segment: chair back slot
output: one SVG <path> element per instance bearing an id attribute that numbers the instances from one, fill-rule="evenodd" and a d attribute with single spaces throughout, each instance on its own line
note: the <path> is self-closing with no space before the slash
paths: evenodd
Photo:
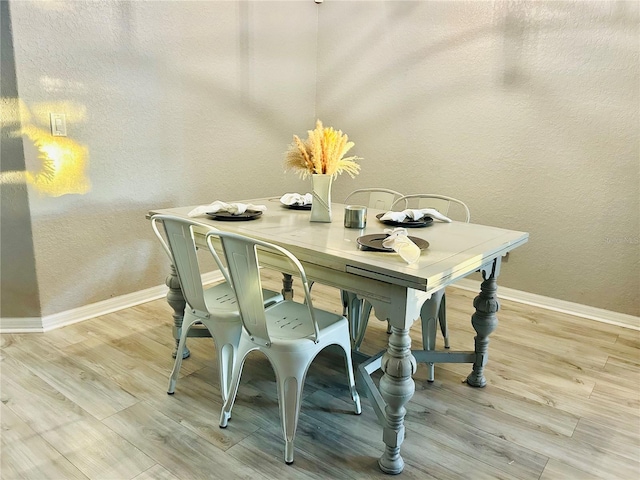
<path id="1" fill-rule="evenodd" d="M 208 311 L 206 305 L 204 298 L 204 293 L 193 233 L 191 225 L 179 221 L 165 220 L 164 225 L 168 241 L 184 297 L 190 307 L 198 311 L 202 314 Z"/>
<path id="2" fill-rule="evenodd" d="M 266 323 L 266 318 L 264 310 L 264 300 L 262 294 L 262 286 L 259 271 L 258 258 L 254 246 L 241 240 L 233 238 L 226 238 L 222 241 L 232 283 L 238 302 L 240 312 L 245 328 L 257 343 L 268 345 L 270 341 Z"/>

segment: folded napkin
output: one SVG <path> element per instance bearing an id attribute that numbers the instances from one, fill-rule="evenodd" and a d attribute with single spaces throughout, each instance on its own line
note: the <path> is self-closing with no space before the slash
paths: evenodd
<path id="1" fill-rule="evenodd" d="M 196 207 L 188 213 L 189 217 L 199 216 L 207 213 L 228 212 L 234 215 L 239 215 L 248 210 L 253 211 L 259 211 L 264 212 L 267 208 L 263 205 L 258 205 L 238 203 L 227 203 L 220 201 L 216 201 L 208 205 L 204 205 Z"/>
<path id="2" fill-rule="evenodd" d="M 303 194 L 295 193 L 285 193 L 280 199 L 280 203 L 287 205 L 308 205 L 312 204 L 312 194 L 310 193 Z"/>
<path id="3" fill-rule="evenodd" d="M 435 219 L 445 222 L 452 222 L 452 220 L 442 214 L 435 209 L 429 208 L 422 209 L 406 209 L 400 212 L 388 211 L 379 219 L 383 221 L 388 220 L 398 222 L 402 222 L 407 219 L 414 220 L 420 220 L 425 216 L 429 216 Z"/>
<path id="4" fill-rule="evenodd" d="M 407 229 L 400 227 L 393 229 L 385 229 L 384 232 L 389 235 L 382 243 L 383 247 L 392 249 L 396 252 L 409 264 L 415 263 L 419 260 L 421 253 L 420 249 L 407 235 Z"/>

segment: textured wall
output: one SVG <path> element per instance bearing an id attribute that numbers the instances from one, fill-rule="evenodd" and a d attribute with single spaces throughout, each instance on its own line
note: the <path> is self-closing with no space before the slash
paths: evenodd
<path id="1" fill-rule="evenodd" d="M 21 2 L 12 2 L 18 77 L 21 97 L 31 115 L 31 124 L 46 130 L 50 111 L 67 112 L 69 138 L 86 148 L 90 190 L 86 193 L 51 197 L 31 188 L 31 204 L 37 267 L 44 316 L 163 283 L 168 263 L 143 215 L 151 208 L 271 194 L 299 186 L 296 176 L 283 176 L 282 158 L 292 132 L 314 122 L 317 8 L 312 1 L 298 4 L 266 2 L 251 4 L 232 2 L 123 2 L 105 1 Z M 37 163 L 37 154 L 26 137 L 27 164 Z"/>
<path id="2" fill-rule="evenodd" d="M 503 269 L 500 284 L 529 292 L 634 315 L 640 315 L 640 270 L 639 41 L 638 2 L 529 2 L 328 2 L 322 5 L 319 28 L 318 116 L 341 127 L 356 141 L 357 153 L 366 158 L 356 182 L 336 181 L 336 190 L 344 195 L 354 187 L 382 185 L 408 193 L 428 192 L 446 194 L 463 199 L 471 207 L 472 221 L 530 232 L 530 242 L 512 253 L 510 264 Z"/>
<path id="3" fill-rule="evenodd" d="M 27 187 L 22 173 L 25 168 L 23 147 L 19 132 L 21 125 L 15 69 L 14 52 L 8 2 L 0 2 L 0 54 L 2 69 L 0 84 L 1 101 L 0 106 L 1 117 L 0 146 L 0 176 L 3 180 L 0 185 L 0 318 L 37 318 L 41 315 L 30 215 Z"/>
<path id="4" fill-rule="evenodd" d="M 53 198 L 32 187 L 30 194 L 35 252 L 44 316 L 162 283 L 167 265 L 143 215 L 149 208 L 280 193 L 306 188 L 292 174 L 282 175 L 282 154 L 293 133 L 304 134 L 317 117 L 347 132 L 356 143 L 355 153 L 365 157 L 362 174 L 355 180 L 340 177 L 335 184 L 337 200 L 353 188 L 380 184 L 407 192 L 434 191 L 461 197 L 472 207 L 472 221 L 532 232 L 529 244 L 517 250 L 503 273 L 501 285 L 635 315 L 640 314 L 638 274 L 639 265 L 638 20 L 637 2 L 349 2 L 329 0 L 317 7 L 311 0 L 291 2 L 103 2 L 12 2 L 18 85 L 32 125 L 46 130 L 49 111 L 67 112 L 69 138 L 85 149 L 89 190 Z M 32 144 L 25 138 L 26 168 L 38 162 Z"/>

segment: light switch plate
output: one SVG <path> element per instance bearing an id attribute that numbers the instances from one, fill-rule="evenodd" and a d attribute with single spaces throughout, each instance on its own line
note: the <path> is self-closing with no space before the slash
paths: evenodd
<path id="1" fill-rule="evenodd" d="M 61 136 L 66 137 L 67 135 L 66 123 L 66 119 L 64 114 L 54 113 L 50 113 L 50 117 L 51 131 L 52 136 Z"/>

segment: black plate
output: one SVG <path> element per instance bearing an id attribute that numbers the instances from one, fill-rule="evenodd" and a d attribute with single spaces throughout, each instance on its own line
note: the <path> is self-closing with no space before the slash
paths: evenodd
<path id="1" fill-rule="evenodd" d="M 380 232 L 379 234 L 373 234 L 361 236 L 356 239 L 360 249 L 365 250 L 385 252 L 393 252 L 394 250 L 390 248 L 383 247 L 382 243 L 389 235 Z M 417 237 L 409 236 L 407 237 L 414 242 L 422 251 L 429 247 L 429 243 L 427 241 Z"/>
<path id="2" fill-rule="evenodd" d="M 297 210 L 311 210 L 312 205 L 310 204 L 293 204 L 291 205 L 283 204 L 281 205 L 285 208 Z"/>
<path id="3" fill-rule="evenodd" d="M 429 226 L 434 222 L 433 218 L 429 216 L 425 216 L 419 220 L 407 219 L 401 222 L 390 220 L 381 220 L 381 217 L 385 214 L 383 213 L 375 215 L 376 217 L 381 223 L 393 226 L 403 227 L 410 228 L 416 228 Z"/>
<path id="4" fill-rule="evenodd" d="M 233 214 L 229 212 L 210 212 L 205 214 L 215 220 L 226 221 L 241 221 L 252 220 L 258 218 L 262 215 L 263 211 L 254 211 L 248 210 L 243 213 L 239 214 Z"/>

